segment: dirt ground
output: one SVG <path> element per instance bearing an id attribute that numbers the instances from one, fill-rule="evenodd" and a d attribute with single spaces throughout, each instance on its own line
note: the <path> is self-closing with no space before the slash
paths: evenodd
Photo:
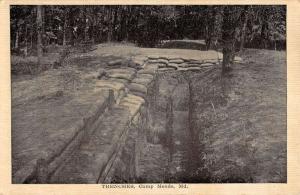
<path id="1" fill-rule="evenodd" d="M 194 169 L 195 177 L 208 177 L 210 182 L 287 182 L 287 167 L 286 88 L 286 52 L 248 49 L 240 55 L 244 59 L 244 63 L 233 65 L 233 71 L 222 78 L 219 68 L 203 78 L 194 73 L 190 76 L 194 77 L 193 88 L 195 92 L 198 136 L 201 147 L 201 151 L 193 153 L 198 159 L 202 159 L 204 163 L 199 167 Z M 17 170 L 34 157 L 38 156 L 41 148 L 52 151 L 54 146 L 59 142 L 71 136 L 74 132 L 53 131 L 57 129 L 64 129 L 63 124 L 69 121 L 76 121 L 77 117 L 69 118 L 65 116 L 77 110 L 79 118 L 81 108 L 73 108 L 79 101 L 86 110 L 90 106 L 87 101 L 94 102 L 88 94 L 93 90 L 95 80 L 99 69 L 106 67 L 108 62 L 112 60 L 121 59 L 126 63 L 134 56 L 149 53 L 153 55 L 159 55 L 159 50 L 147 48 L 139 48 L 132 46 L 118 46 L 101 44 L 97 50 L 87 53 L 72 55 L 66 60 L 66 66 L 44 72 L 37 76 L 25 75 L 12 76 L 12 114 L 13 162 L 13 171 Z M 166 53 L 173 56 L 188 55 L 192 58 L 210 57 L 215 58 L 217 54 L 212 52 L 199 54 L 197 50 L 164 49 Z M 175 123 L 175 145 L 182 145 L 185 140 L 179 140 L 182 135 L 179 131 L 184 131 L 185 122 Z M 179 109 L 174 116 L 182 120 L 186 119 L 186 109 Z M 147 149 L 153 148 L 160 152 L 146 153 L 166 155 L 161 150 L 161 146 L 153 145 Z M 174 167 L 187 167 L 187 164 L 181 165 L 176 161 Z M 175 174 L 183 174 L 181 168 Z M 64 117 L 60 123 L 54 122 Z M 156 164 L 153 167 L 165 167 Z M 71 109 L 64 109 L 68 104 Z M 160 159 L 158 155 L 153 159 Z M 157 181 L 162 180 L 159 175 Z M 39 130 L 46 125 L 43 131 Z M 57 115 L 53 113 L 61 113 Z"/>

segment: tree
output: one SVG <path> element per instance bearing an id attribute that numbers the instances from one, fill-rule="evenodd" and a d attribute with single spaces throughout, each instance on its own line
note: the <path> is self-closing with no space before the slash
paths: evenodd
<path id="1" fill-rule="evenodd" d="M 36 19 L 37 25 L 37 50 L 38 62 L 38 66 L 40 66 L 41 62 L 42 54 L 43 56 L 42 45 L 42 33 L 43 29 L 42 31 L 43 26 L 42 21 L 42 7 L 41 5 L 37 5 L 37 21 Z"/>
<path id="2" fill-rule="evenodd" d="M 242 22 L 243 24 L 241 32 L 240 47 L 239 49 L 240 51 L 243 50 L 244 46 L 246 31 L 247 24 L 248 20 L 248 15 L 249 5 L 246 5 L 244 8 L 242 15 Z"/>
<path id="3" fill-rule="evenodd" d="M 206 48 L 207 50 L 211 49 L 215 49 L 214 44 L 218 38 L 218 31 L 219 29 L 217 28 L 219 23 L 218 18 L 219 18 L 218 16 L 222 10 L 221 10 L 219 6 L 208 6 L 205 11 L 206 12 L 205 23 L 205 36 Z"/>
<path id="4" fill-rule="evenodd" d="M 112 41 L 113 31 L 114 16 L 113 9 L 111 6 L 109 6 L 107 11 L 108 19 L 108 29 L 107 38 L 107 42 L 111 42 Z"/>
<path id="5" fill-rule="evenodd" d="M 235 53 L 236 32 L 236 28 L 238 27 L 241 13 L 241 8 L 237 6 L 226 6 L 224 7 L 223 16 L 222 33 L 223 51 L 223 55 L 222 72 L 223 74 L 230 70 L 231 68 L 230 66 L 233 61 Z"/>
<path id="6" fill-rule="evenodd" d="M 245 37 L 243 38 L 241 33 L 240 42 L 245 41 L 242 43 L 247 47 L 258 48 L 271 49 L 275 49 L 275 45 L 277 45 L 281 48 L 285 48 L 286 36 L 286 20 L 285 22 L 286 14 L 286 6 L 273 5 L 271 6 L 253 5 L 248 7 L 246 17 L 247 15 L 247 20 L 243 24 L 247 26 L 245 26 Z M 242 15 L 242 21 L 243 19 L 243 13 Z"/>
<path id="7" fill-rule="evenodd" d="M 99 43 L 109 41 L 122 41 L 124 40 L 136 43 L 141 46 L 152 47 L 157 45 L 161 40 L 170 39 L 205 39 L 207 47 L 207 49 L 216 49 L 216 43 L 220 40 L 224 33 L 222 29 L 223 25 L 223 17 L 222 13 L 224 8 L 231 10 L 227 16 L 234 21 L 229 21 L 228 28 L 236 28 L 234 43 L 240 43 L 240 50 L 244 47 L 279 49 L 284 47 L 286 34 L 285 27 L 286 7 L 276 5 L 254 6 L 221 6 L 215 5 L 211 6 L 171 5 L 161 6 L 145 5 L 141 6 L 137 5 L 129 5 L 81 6 L 61 5 L 41 6 L 42 36 L 42 40 L 38 38 L 38 31 L 37 8 L 36 6 L 20 6 L 11 6 L 11 40 L 12 50 L 22 50 L 25 45 L 34 45 L 27 48 L 34 51 L 38 42 L 42 42 L 45 47 L 47 46 L 47 41 L 43 40 L 49 38 L 49 33 L 54 38 L 56 43 L 63 45 L 78 42 L 88 42 Z"/>
<path id="8" fill-rule="evenodd" d="M 67 43 L 67 39 L 66 41 L 67 36 L 66 38 L 67 34 L 67 21 L 69 9 L 67 8 L 65 9 L 64 18 L 63 33 L 63 45 L 65 46 Z"/>

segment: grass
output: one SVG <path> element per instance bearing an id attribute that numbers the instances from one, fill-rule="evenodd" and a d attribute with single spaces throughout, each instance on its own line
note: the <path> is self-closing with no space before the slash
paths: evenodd
<path id="1" fill-rule="evenodd" d="M 246 50 L 242 55 L 246 62 L 245 64 L 237 64 L 233 65 L 233 71 L 221 78 L 219 70 L 207 77 L 196 79 L 193 85 L 197 92 L 198 130 L 205 136 L 199 137 L 199 141 L 203 146 L 202 151 L 204 151 L 201 157 L 205 159 L 204 167 L 209 174 L 211 182 L 235 183 L 246 182 L 287 182 L 286 164 L 287 162 L 286 153 L 287 132 L 286 125 L 286 59 L 285 52 L 272 51 L 268 50 Z"/>
<path id="2" fill-rule="evenodd" d="M 70 53 L 75 54 L 80 54 L 88 52 L 88 51 L 93 49 L 95 48 L 91 45 L 85 46 L 69 46 L 53 45 L 49 45 L 45 47 L 44 48 L 43 55 L 39 63 L 38 61 L 37 54 L 36 50 L 33 50 L 29 53 L 32 54 L 25 57 L 26 56 L 12 54 L 11 57 L 11 73 L 14 75 L 35 75 L 40 74 L 40 73 L 50 69 L 57 68 L 64 65 L 65 63 L 65 59 L 69 57 L 68 56 Z"/>

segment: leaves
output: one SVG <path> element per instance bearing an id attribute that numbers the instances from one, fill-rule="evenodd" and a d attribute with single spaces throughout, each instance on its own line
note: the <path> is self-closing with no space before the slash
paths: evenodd
<path id="1" fill-rule="evenodd" d="M 232 29 L 236 30 L 236 37 L 237 41 L 241 41 L 242 26 L 241 24 L 246 13 L 248 17 L 244 39 L 246 45 L 258 39 L 265 39 L 270 42 L 277 40 L 281 40 L 285 41 L 286 31 L 286 7 L 277 5 L 248 5 L 251 7 L 247 11 L 243 11 L 245 7 L 244 5 L 233 6 L 205 5 L 166 5 L 162 6 L 154 5 L 99 5 L 95 6 L 91 5 L 81 5 L 77 6 L 73 5 L 50 5 L 44 6 L 43 21 L 44 29 L 55 34 L 58 38 L 58 43 L 62 44 L 62 38 L 59 34 L 63 30 L 68 43 L 79 42 L 92 39 L 98 42 L 106 42 L 109 35 L 113 41 L 118 41 L 127 40 L 137 43 L 142 46 L 154 46 L 162 40 L 169 39 L 205 39 L 209 49 L 214 44 L 221 39 L 224 9 L 228 9 L 228 22 L 232 25 Z M 18 6 L 14 5 L 10 7 L 12 39 L 15 39 L 17 30 L 19 31 L 18 38 L 21 41 L 31 34 L 35 34 L 36 23 L 35 22 L 36 13 L 35 6 L 30 6 L 26 5 Z M 75 28 L 78 29 L 76 37 L 72 34 Z M 26 25 L 29 33 L 25 34 L 25 30 Z M 33 41 L 35 44 L 35 37 Z"/>

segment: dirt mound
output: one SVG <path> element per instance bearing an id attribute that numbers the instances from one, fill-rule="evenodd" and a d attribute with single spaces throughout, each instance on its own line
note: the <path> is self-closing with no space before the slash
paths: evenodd
<path id="1" fill-rule="evenodd" d="M 183 49 L 200 50 L 206 50 L 205 40 L 171 40 L 170 41 L 166 41 L 162 43 L 159 47 L 160 48 L 166 48 Z"/>

